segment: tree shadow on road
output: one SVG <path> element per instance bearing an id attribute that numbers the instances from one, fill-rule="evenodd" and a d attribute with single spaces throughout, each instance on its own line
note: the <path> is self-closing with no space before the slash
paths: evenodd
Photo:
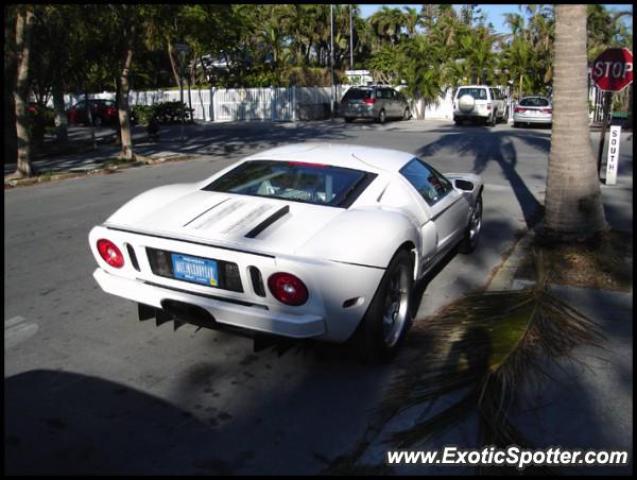
<path id="1" fill-rule="evenodd" d="M 474 156 L 472 172 L 480 174 L 493 162 L 499 166 L 504 177 L 510 184 L 522 211 L 526 225 L 530 229 L 534 227 L 542 216 L 543 208 L 540 203 L 529 189 L 517 170 L 518 162 L 518 156 L 511 137 L 520 138 L 531 146 L 548 154 L 550 146 L 550 131 L 547 138 L 536 135 L 527 135 L 505 131 L 491 130 L 485 127 L 476 127 L 469 130 L 457 131 L 452 132 L 448 129 L 440 129 L 436 131 L 442 133 L 439 139 L 418 149 L 416 153 L 424 158 L 433 157 L 442 150 L 446 150 L 463 155 L 470 155 Z"/>

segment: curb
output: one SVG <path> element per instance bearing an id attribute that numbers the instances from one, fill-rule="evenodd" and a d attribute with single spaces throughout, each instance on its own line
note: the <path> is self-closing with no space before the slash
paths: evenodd
<path id="1" fill-rule="evenodd" d="M 511 252 L 503 263 L 498 269 L 487 286 L 485 291 L 492 291 L 513 290 L 527 288 L 530 286 L 527 281 L 516 281 L 515 274 L 528 253 L 533 237 L 532 231 L 528 231 L 515 244 Z"/>

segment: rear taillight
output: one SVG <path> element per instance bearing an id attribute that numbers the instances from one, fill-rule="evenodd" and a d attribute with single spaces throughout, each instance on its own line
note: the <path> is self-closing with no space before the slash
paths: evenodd
<path id="1" fill-rule="evenodd" d="M 544 113 L 552 113 L 552 108 L 543 108 L 540 110 Z"/>
<path id="2" fill-rule="evenodd" d="M 115 268 L 119 268 L 123 267 L 124 263 L 124 258 L 119 248 L 112 242 L 108 240 L 104 239 L 97 240 L 97 248 L 99 252 L 101 257 L 111 266 Z"/>
<path id="3" fill-rule="evenodd" d="M 492 109 L 492 105 L 491 104 L 487 104 L 487 110 L 491 111 L 490 110 Z"/>
<path id="4" fill-rule="evenodd" d="M 515 113 L 521 113 L 525 111 L 524 109 L 519 107 L 515 107 L 514 110 Z"/>
<path id="5" fill-rule="evenodd" d="M 362 101 L 367 105 L 374 105 L 376 101 L 376 99 L 374 98 L 366 98 Z"/>
<path id="6" fill-rule="evenodd" d="M 290 273 L 279 272 L 271 275 L 268 279 L 268 286 L 273 296 L 279 301 L 287 305 L 296 306 L 304 304 L 308 298 L 308 290 L 304 283 L 298 278 Z"/>

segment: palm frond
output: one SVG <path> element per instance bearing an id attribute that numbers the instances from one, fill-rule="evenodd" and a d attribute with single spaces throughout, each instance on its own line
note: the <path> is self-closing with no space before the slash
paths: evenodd
<path id="1" fill-rule="evenodd" d="M 571 353 L 576 346 L 585 345 L 603 348 L 605 338 L 596 324 L 579 311 L 551 292 L 549 287 L 550 271 L 545 270 L 541 250 L 534 253 L 538 283 L 533 287 L 520 290 L 475 292 L 445 307 L 434 316 L 422 321 L 411 332 L 401 364 L 404 368 L 394 379 L 378 409 L 368 432 L 379 434 L 392 418 L 410 408 L 422 408 L 423 414 L 412 426 L 389 436 L 389 443 L 396 448 L 414 448 L 476 414 L 480 421 L 480 444 L 502 446 L 514 444 L 531 447 L 508 415 L 524 386 L 537 388 L 551 378 L 546 367 L 552 364 L 559 367 L 559 359 L 576 359 Z M 454 393 L 460 398 L 431 415 L 435 402 L 444 398 L 448 403 Z"/>

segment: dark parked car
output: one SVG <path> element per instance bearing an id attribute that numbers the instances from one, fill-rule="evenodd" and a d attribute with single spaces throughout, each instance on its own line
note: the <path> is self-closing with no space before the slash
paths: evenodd
<path id="1" fill-rule="evenodd" d="M 372 119 L 380 123 L 384 123 L 386 119 L 392 118 L 408 120 L 411 116 L 409 105 L 403 94 L 390 87 L 384 86 L 370 86 L 366 87 L 352 87 L 346 92 L 341 101 L 341 110 L 346 122 L 350 122 L 356 118 L 363 118 Z"/>
<path id="2" fill-rule="evenodd" d="M 100 126 L 106 124 L 115 124 L 117 121 L 118 112 L 115 102 L 111 100 L 92 99 L 88 101 L 91 108 L 91 113 L 94 126 Z M 70 124 L 89 124 L 85 100 L 81 100 L 73 106 L 67 111 L 67 116 Z"/>

